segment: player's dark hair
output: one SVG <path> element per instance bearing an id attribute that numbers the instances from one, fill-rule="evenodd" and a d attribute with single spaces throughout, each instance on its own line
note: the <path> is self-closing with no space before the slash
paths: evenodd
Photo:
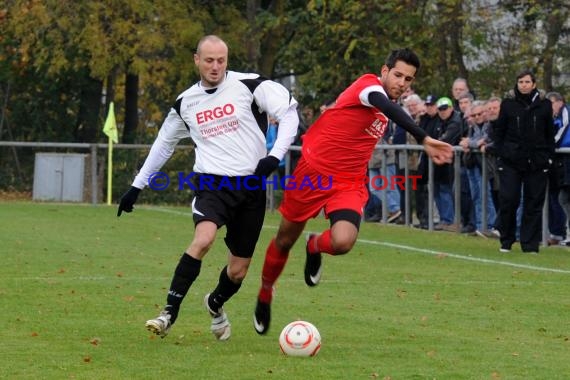
<path id="1" fill-rule="evenodd" d="M 411 49 L 407 48 L 400 49 L 392 50 L 386 59 L 385 64 L 390 70 L 395 67 L 397 61 L 402 61 L 408 64 L 414 66 L 418 71 L 420 67 L 420 61 L 418 57 Z"/>

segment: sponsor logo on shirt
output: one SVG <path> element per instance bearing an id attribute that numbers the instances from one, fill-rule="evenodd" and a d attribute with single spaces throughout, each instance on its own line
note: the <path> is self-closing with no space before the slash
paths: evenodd
<path id="1" fill-rule="evenodd" d="M 233 115 L 235 111 L 234 105 L 229 103 L 225 105 L 208 110 L 206 110 L 196 113 L 196 121 L 198 125 L 199 125 L 225 117 Z"/>
<path id="2" fill-rule="evenodd" d="M 201 135 L 203 139 L 208 139 L 214 137 L 228 134 L 237 131 L 239 128 L 239 122 L 235 113 L 235 106 L 230 103 L 220 106 L 211 109 L 201 111 L 196 113 L 196 121 Z"/>
<path id="3" fill-rule="evenodd" d="M 365 129 L 365 132 L 369 134 L 373 137 L 378 139 L 379 138 L 383 137 L 386 132 L 388 124 L 386 119 L 384 117 L 382 121 L 382 119 L 375 119 L 375 120 L 369 127 Z"/>

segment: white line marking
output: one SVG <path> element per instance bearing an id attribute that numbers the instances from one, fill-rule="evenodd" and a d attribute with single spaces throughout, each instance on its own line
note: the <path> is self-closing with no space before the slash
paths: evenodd
<path id="1" fill-rule="evenodd" d="M 509 262 L 462 255 L 440 251 L 436 251 L 427 249 L 423 249 L 404 245 L 371 240 L 359 239 L 357 241 L 362 243 L 374 245 L 379 245 L 411 251 L 419 252 L 437 256 L 442 255 L 453 258 L 458 259 L 483 263 L 502 265 L 525 269 L 557 273 L 570 274 L 570 270 L 557 269 L 516 263 Z"/>
<path id="2" fill-rule="evenodd" d="M 423 253 L 436 256 L 441 255 L 457 259 L 482 263 L 507 266 L 516 268 L 532 270 L 555 273 L 570 274 L 570 270 L 551 268 L 515 263 L 505 261 L 488 259 L 440 251 L 425 249 L 382 241 L 361 239 L 357 239 L 358 242 L 366 244 L 377 245 L 400 249 L 415 252 Z M 149 210 L 188 216 L 192 216 L 192 214 L 173 210 L 153 207 L 140 207 Z M 268 229 L 275 230 L 279 227 L 271 225 L 264 225 L 263 228 Z"/>

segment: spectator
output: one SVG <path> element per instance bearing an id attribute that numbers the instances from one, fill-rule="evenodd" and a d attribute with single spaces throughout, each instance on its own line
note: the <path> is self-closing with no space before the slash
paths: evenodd
<path id="1" fill-rule="evenodd" d="M 421 117 L 426 114 L 426 107 L 425 103 L 420 96 L 416 94 L 412 94 L 404 100 L 404 108 L 419 126 Z M 404 160 L 404 155 L 400 155 L 399 164 L 399 170 L 398 174 L 405 175 L 405 165 L 408 164 L 409 175 L 413 176 L 418 175 L 419 158 L 420 152 L 416 151 L 409 151 L 407 164 Z M 417 187 L 413 193 L 416 212 L 416 215 L 421 225 L 422 219 L 427 222 L 427 214 L 425 219 L 422 214 L 425 210 L 427 199 L 424 197 L 428 194 L 420 190 Z M 417 145 L 418 143 L 410 133 L 406 133 L 406 144 Z M 405 190 L 400 190 L 400 199 L 403 199 L 400 203 L 401 209 L 405 210 Z M 412 183 L 408 180 L 406 183 L 406 187 L 410 189 L 412 188 Z M 411 221 L 407 220 L 406 219 L 405 224 L 410 224 Z M 410 210 L 410 215 L 412 214 Z"/>
<path id="2" fill-rule="evenodd" d="M 418 158 L 418 169 L 417 173 L 420 177 L 416 191 L 416 211 L 419 222 L 418 227 L 424 229 L 428 229 L 428 192 L 427 188 L 428 176 L 428 161 L 425 153 L 421 151 Z M 425 97 L 425 113 L 420 116 L 418 124 L 420 128 L 427 132 L 431 136 L 433 137 L 436 126 L 439 121 L 436 102 L 437 102 L 437 96 L 430 94 Z"/>
<path id="3" fill-rule="evenodd" d="M 398 187 L 393 187 L 391 178 L 394 178 L 397 173 L 396 154 L 395 150 L 390 149 L 386 151 L 386 178 L 389 183 L 384 183 L 377 177 L 381 174 L 379 170 L 370 176 L 373 193 L 377 195 L 383 201 L 385 192 L 386 196 L 386 205 L 388 210 L 387 221 L 389 223 L 397 222 L 401 215 L 401 206 L 400 191 Z M 382 145 L 390 145 L 394 144 L 394 136 L 396 125 L 392 120 L 388 120 L 388 127 L 384 136 L 379 142 Z M 376 180 L 372 181 L 372 180 L 376 175 Z"/>
<path id="4" fill-rule="evenodd" d="M 266 136 L 266 146 L 268 153 L 272 150 L 277 140 L 278 133 L 279 123 L 275 118 L 269 116 L 269 121 Z M 284 157 L 279 163 L 277 170 L 280 178 L 284 175 L 286 161 Z"/>
<path id="5" fill-rule="evenodd" d="M 403 92 L 399 99 L 400 104 L 403 105 L 403 102 L 410 96 L 414 94 L 416 94 L 415 90 L 412 85 Z"/>
<path id="6" fill-rule="evenodd" d="M 510 252 L 516 238 L 516 212 L 520 202 L 521 186 L 523 194 L 523 214 L 520 233 L 520 243 L 523 252 L 537 254 L 542 233 L 542 206 L 544 202 L 549 168 L 554 152 L 554 129 L 551 103 L 546 99 L 541 99 L 536 88 L 536 78 L 531 71 L 523 71 L 516 77 L 517 81 L 514 90 L 514 98 L 505 98 L 501 105 L 499 117 L 494 125 L 493 138 L 497 155 L 497 166 L 500 173 L 500 200 L 499 223 L 501 245 L 500 252 Z"/>
<path id="7" fill-rule="evenodd" d="M 460 111 L 459 100 L 462 94 L 471 93 L 472 97 L 471 101 L 473 101 L 475 97 L 473 92 L 465 78 L 458 77 L 454 81 L 452 85 L 452 92 L 453 102 L 455 110 Z"/>
<path id="8" fill-rule="evenodd" d="M 475 226 L 475 218 L 469 184 L 470 184 L 464 162 L 463 157 L 464 153 L 461 153 L 460 170 L 460 206 L 462 233 L 474 233 L 476 229 Z M 474 98 L 470 92 L 463 92 L 457 96 L 458 107 L 463 121 L 461 135 L 466 138 L 469 125 L 474 123 L 474 121 L 471 117 L 471 109 Z M 457 181 L 456 179 L 455 185 L 457 185 Z"/>
<path id="9" fill-rule="evenodd" d="M 434 177 L 434 195 L 440 218 L 440 222 L 435 228 L 453 232 L 458 231 L 458 227 L 454 222 L 455 217 L 454 204 L 454 200 L 452 188 L 453 180 L 453 169 L 452 164 L 445 164 L 435 168 Z M 438 115 L 440 122 L 436 124 L 433 137 L 453 145 L 458 145 L 461 137 L 461 130 L 462 120 L 459 112 L 455 111 L 451 99 L 442 96 L 437 102 Z"/>
<path id="10" fill-rule="evenodd" d="M 566 240 L 566 221 L 570 220 L 570 154 L 567 153 L 555 154 L 554 164 L 556 175 L 555 179 L 558 185 L 558 203 L 564 212 L 565 220 L 562 224 L 564 228 L 560 228 L 558 237 L 565 237 L 557 243 L 567 245 L 570 240 Z M 545 97 L 552 103 L 555 131 L 555 144 L 557 148 L 566 148 L 570 147 L 570 134 L 568 130 L 570 115 L 570 107 L 565 104 L 565 100 L 559 92 L 548 92 Z M 554 245 L 555 236 L 550 236 L 549 243 Z M 551 235 L 553 234 L 552 228 L 550 228 Z"/>
<path id="11" fill-rule="evenodd" d="M 463 92 L 456 98 L 457 102 L 458 108 L 457 110 L 461 112 L 463 114 L 468 110 L 469 110 L 472 105 L 473 101 L 475 100 L 474 97 L 471 92 Z"/>
<path id="12" fill-rule="evenodd" d="M 494 123 L 498 119 L 501 102 L 501 98 L 493 96 L 487 100 L 486 105 L 487 112 L 486 113 L 486 118 L 489 123 L 488 143 L 484 146 L 486 154 L 488 174 L 491 184 L 491 189 L 494 206 L 497 214 L 499 210 L 499 174 L 496 168 L 496 162 L 495 155 L 491 153 L 491 149 L 487 149 L 487 147 L 492 146 L 493 142 L 491 138 Z M 497 223 L 494 227 L 498 230 Z M 496 222 L 498 222 L 498 218 Z"/>
<path id="13" fill-rule="evenodd" d="M 490 182 L 483 183 L 482 178 L 482 159 L 480 154 L 474 152 L 474 150 L 483 151 L 488 139 L 489 123 L 485 121 L 486 117 L 485 102 L 477 101 L 472 104 L 471 112 L 474 122 L 470 124 L 467 137 L 462 138 L 460 144 L 465 152 L 463 157 L 467 174 L 469 181 L 470 191 L 474 212 L 476 229 L 474 233 L 479 236 L 485 237 L 488 229 L 495 237 L 498 233 L 494 229 L 496 213 L 491 194 Z M 482 217 L 483 206 L 482 197 L 483 191 L 487 191 L 487 200 L 486 207 L 487 219 L 484 227 Z"/>
<path id="14" fill-rule="evenodd" d="M 368 185 L 369 197 L 365 207 L 365 211 L 364 218 L 365 222 L 380 222 L 382 214 L 381 205 L 382 205 L 381 198 L 381 194 L 373 187 L 372 180 L 374 177 L 381 174 L 382 152 L 380 149 L 374 149 L 368 165 Z"/>
<path id="15" fill-rule="evenodd" d="M 327 110 L 331 108 L 335 105 L 336 101 L 335 99 L 330 99 L 326 101 L 319 107 L 320 114 L 324 113 Z"/>

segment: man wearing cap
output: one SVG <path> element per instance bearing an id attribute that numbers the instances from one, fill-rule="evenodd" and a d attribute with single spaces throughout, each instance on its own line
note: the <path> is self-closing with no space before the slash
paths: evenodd
<path id="1" fill-rule="evenodd" d="M 453 168 L 451 164 L 446 164 L 435 168 L 434 175 L 434 194 L 440 217 L 440 223 L 438 227 L 444 230 L 453 232 L 457 231 L 458 226 L 454 224 L 454 201 L 452 188 L 453 182 Z M 451 99 L 447 97 L 442 97 L 437 100 L 436 104 L 438 116 L 440 120 L 434 131 L 434 137 L 451 145 L 458 145 L 461 137 L 462 129 L 462 119 L 460 113 L 453 108 L 453 103 Z"/>
<path id="2" fill-rule="evenodd" d="M 420 177 L 416 192 L 416 210 L 419 223 L 416 227 L 424 229 L 428 229 L 428 193 L 427 189 L 428 175 L 428 161 L 427 157 L 423 151 L 420 151 L 418 159 L 418 166 L 417 173 Z M 424 130 L 431 137 L 435 136 L 433 132 L 439 122 L 436 103 L 437 101 L 437 96 L 430 94 L 425 97 L 425 113 L 420 116 L 418 124 L 420 128 Z"/>

